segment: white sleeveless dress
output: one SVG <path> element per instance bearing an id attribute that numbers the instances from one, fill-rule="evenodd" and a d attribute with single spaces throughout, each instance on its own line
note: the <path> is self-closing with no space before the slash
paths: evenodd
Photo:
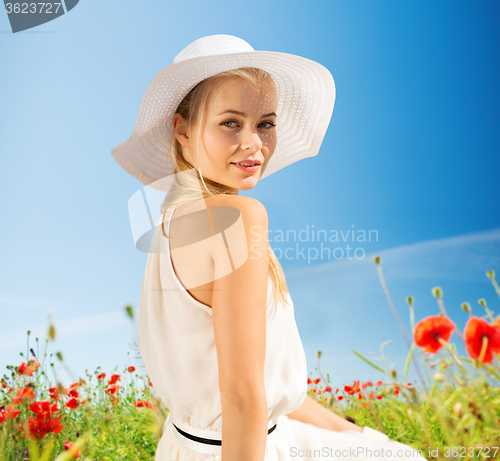
<path id="1" fill-rule="evenodd" d="M 222 412 L 218 382 L 218 369 L 212 319 L 212 309 L 192 297 L 176 276 L 171 262 L 169 240 L 161 234 L 160 217 L 147 260 L 140 303 L 139 326 L 141 354 L 148 374 L 157 393 L 169 411 L 157 449 L 155 461 L 221 461 L 221 444 L 206 443 L 184 436 L 181 431 L 196 437 L 222 441 Z M 307 370 L 305 354 L 294 317 L 293 302 L 288 294 L 289 305 L 274 304 L 272 279 L 269 274 L 268 283 L 266 330 L 265 386 L 268 408 L 268 429 L 275 427 L 267 436 L 265 461 L 280 461 L 324 459 L 325 454 L 319 455 L 324 448 L 345 451 L 332 459 L 352 459 L 357 461 L 373 459 L 355 452 L 358 447 L 374 449 L 411 450 L 408 446 L 397 443 L 389 443 L 386 436 L 376 431 L 347 431 L 335 432 L 290 419 L 286 416 L 301 405 L 307 394 Z M 389 459 L 423 459 L 416 457 L 389 457 L 377 456 L 377 461 Z M 172 211 L 165 223 L 166 233 L 169 234 Z M 317 457 L 312 456 L 315 449 Z"/>

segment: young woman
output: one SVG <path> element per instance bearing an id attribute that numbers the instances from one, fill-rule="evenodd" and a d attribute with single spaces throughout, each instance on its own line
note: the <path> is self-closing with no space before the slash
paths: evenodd
<path id="1" fill-rule="evenodd" d="M 190 44 L 152 80 L 143 99 L 134 131 L 128 141 L 113 149 L 113 156 L 126 171 L 154 189 L 168 190 L 150 244 L 141 297 L 139 325 L 142 357 L 153 385 L 169 411 L 156 454 L 156 461 L 272 461 L 318 459 L 328 455 L 333 459 L 419 459 L 408 446 L 389 440 L 386 435 L 366 427 L 362 428 L 334 414 L 307 396 L 307 372 L 305 355 L 295 321 L 292 302 L 281 266 L 267 241 L 268 217 L 265 207 L 254 198 L 239 195 L 239 190 L 250 190 L 264 177 L 298 160 L 317 154 L 333 111 L 335 88 L 331 73 L 317 62 L 289 54 L 254 50 L 248 43 L 234 36 L 220 35 L 201 38 Z"/>

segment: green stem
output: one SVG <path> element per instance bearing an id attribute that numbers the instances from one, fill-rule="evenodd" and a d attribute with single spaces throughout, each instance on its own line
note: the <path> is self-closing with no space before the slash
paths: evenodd
<path id="1" fill-rule="evenodd" d="M 446 318 L 449 318 L 446 312 L 442 298 L 437 298 L 438 304 L 442 313 L 443 313 Z M 459 337 L 464 343 L 464 338 L 461 332 L 455 324 L 454 330 Z"/>
<path id="2" fill-rule="evenodd" d="M 382 285 L 388 301 L 391 309 L 398 322 L 400 328 L 404 337 L 406 343 L 409 351 L 411 349 L 411 345 L 409 340 L 406 334 L 404 327 L 391 299 L 389 292 L 384 279 L 381 264 L 377 264 L 377 267 L 380 279 Z M 412 360 L 420 380 L 423 386 L 426 393 L 428 392 L 426 385 L 417 362 L 413 355 Z"/>

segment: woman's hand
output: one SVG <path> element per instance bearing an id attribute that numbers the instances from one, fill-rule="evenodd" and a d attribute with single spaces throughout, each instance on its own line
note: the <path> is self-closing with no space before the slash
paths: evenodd
<path id="1" fill-rule="evenodd" d="M 290 418 L 322 428 L 336 431 L 349 430 L 353 430 L 361 432 L 362 428 L 352 423 L 332 412 L 307 395 L 301 406 L 291 413 L 287 415 Z"/>

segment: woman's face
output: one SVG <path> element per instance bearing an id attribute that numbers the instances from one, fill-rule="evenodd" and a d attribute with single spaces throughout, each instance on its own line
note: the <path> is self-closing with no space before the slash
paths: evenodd
<path id="1" fill-rule="evenodd" d="M 187 161 L 201 170 L 203 176 L 229 187 L 232 193 L 237 194 L 239 190 L 248 190 L 254 187 L 265 170 L 270 159 L 274 152 L 277 140 L 276 131 L 276 116 L 277 98 L 273 87 L 269 84 L 255 85 L 244 78 L 222 79 L 214 88 L 211 101 L 208 108 L 204 129 L 200 130 L 196 123 L 191 126 L 187 138 L 182 142 L 184 155 Z M 237 163 L 258 164 L 252 167 L 244 166 Z"/>

